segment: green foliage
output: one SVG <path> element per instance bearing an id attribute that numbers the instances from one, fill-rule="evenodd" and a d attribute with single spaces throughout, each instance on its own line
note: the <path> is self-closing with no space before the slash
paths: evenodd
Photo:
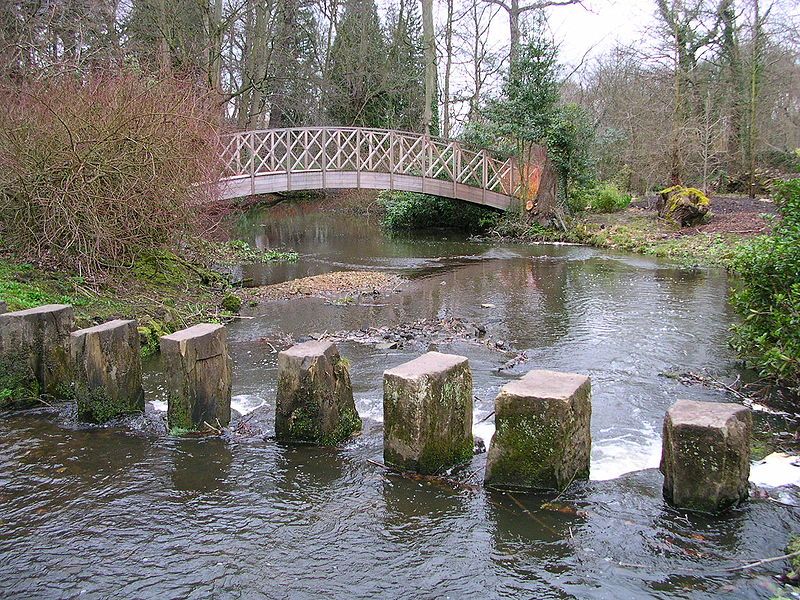
<path id="1" fill-rule="evenodd" d="M 263 250 L 256 248 L 244 240 L 232 240 L 227 242 L 223 246 L 223 252 L 227 254 L 229 258 L 232 258 L 239 262 L 258 263 L 264 263 L 274 261 L 284 261 L 293 262 L 297 261 L 299 257 L 298 253 L 290 250 Z"/>
<path id="2" fill-rule="evenodd" d="M 381 226 L 390 231 L 397 231 L 439 227 L 459 229 L 472 232 L 482 232 L 496 224 L 502 214 L 492 209 L 459 201 L 424 194 L 408 192 L 384 191 L 379 196 L 379 202 L 386 208 Z"/>
<path id="3" fill-rule="evenodd" d="M 328 75 L 332 88 L 326 103 L 328 114 L 334 122 L 342 125 L 380 127 L 385 124 L 386 110 L 385 98 L 387 73 L 384 65 L 387 55 L 386 43 L 374 0 L 347 0 L 344 4 L 342 15 L 337 27 L 329 58 L 330 68 Z"/>
<path id="4" fill-rule="evenodd" d="M 26 263 L 16 264 L 0 260 L 0 299 L 7 302 L 9 310 L 20 310 L 53 303 L 70 304 L 74 306 L 85 306 L 89 301 L 86 296 L 68 292 L 68 284 L 80 284 L 80 278 L 74 277 L 66 277 L 58 283 L 42 280 L 40 273 L 31 265 Z"/>
<path id="5" fill-rule="evenodd" d="M 385 115 L 380 125 L 388 128 L 415 131 L 421 130 L 424 111 L 424 73 L 425 69 L 421 22 L 417 2 L 402 3 L 397 10 L 391 9 L 389 14 L 388 33 L 388 55 L 384 61 L 392 84 L 385 98 Z"/>
<path id="6" fill-rule="evenodd" d="M 622 193 L 619 189 L 616 184 L 609 182 L 601 182 L 588 187 L 578 187 L 571 190 L 570 197 L 570 203 L 571 207 L 577 210 L 587 210 L 593 212 L 605 213 L 616 212 L 623 210 L 628 207 L 631 201 L 630 195 Z"/>
<path id="7" fill-rule="evenodd" d="M 583 108 L 576 104 L 570 103 L 559 107 L 554 113 L 546 134 L 545 142 L 548 149 L 549 157 L 553 162 L 559 174 L 561 181 L 561 190 L 567 190 L 570 185 L 585 184 L 589 181 L 594 169 L 592 156 L 590 152 L 595 134 L 589 115 Z"/>
<path id="8" fill-rule="evenodd" d="M 593 160 L 590 152 L 595 135 L 594 127 L 588 114 L 582 107 L 573 103 L 560 105 L 559 78 L 560 68 L 557 61 L 557 48 L 545 30 L 544 23 L 538 23 L 521 45 L 504 85 L 502 96 L 489 102 L 483 111 L 485 119 L 481 122 L 472 121 L 461 136 L 464 141 L 478 146 L 495 148 L 516 155 L 523 161 L 532 145 L 545 146 L 559 176 L 562 193 L 571 185 L 587 183 L 593 173 Z"/>
<path id="9" fill-rule="evenodd" d="M 222 309 L 231 313 L 237 313 L 240 309 L 242 304 L 242 300 L 234 294 L 230 293 L 226 293 L 221 302 L 221 307 Z"/>
<path id="10" fill-rule="evenodd" d="M 733 260 L 732 268 L 740 277 L 742 286 L 733 295 L 733 305 L 744 320 L 734 327 L 733 346 L 747 362 L 763 376 L 776 379 L 795 391 L 800 390 L 800 178 L 777 185 L 776 201 L 782 218 L 776 225 L 772 235 L 758 237 L 742 247 Z"/>

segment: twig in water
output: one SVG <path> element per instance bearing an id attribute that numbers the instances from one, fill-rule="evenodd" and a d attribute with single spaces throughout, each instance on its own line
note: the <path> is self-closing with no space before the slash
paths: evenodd
<path id="1" fill-rule="evenodd" d="M 221 430 L 218 429 L 211 425 L 206 421 L 203 421 L 203 424 L 209 429 L 213 431 L 218 434 L 222 434 Z"/>
<path id="2" fill-rule="evenodd" d="M 741 566 L 724 569 L 725 571 L 730 572 L 744 570 L 756 567 L 765 564 L 778 561 L 785 560 L 800 556 L 800 550 L 779 556 L 762 559 Z"/>
<path id="3" fill-rule="evenodd" d="M 476 423 L 477 424 L 483 423 L 484 422 L 490 418 L 495 415 L 495 411 L 491 411 L 488 415 Z"/>

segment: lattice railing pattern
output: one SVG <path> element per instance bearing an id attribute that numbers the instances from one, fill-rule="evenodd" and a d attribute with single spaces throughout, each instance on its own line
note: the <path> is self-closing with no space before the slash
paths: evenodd
<path id="1" fill-rule="evenodd" d="M 403 131 L 379 129 L 339 127 L 313 127 L 309 128 L 274 129 L 240 132 L 223 136 L 221 140 L 224 165 L 224 179 L 230 179 L 287 173 L 305 173 L 335 171 L 387 173 L 448 181 L 513 197 L 519 197 L 521 183 L 517 166 L 513 158 L 504 157 L 485 149 L 478 150 L 469 148 L 456 141 Z"/>

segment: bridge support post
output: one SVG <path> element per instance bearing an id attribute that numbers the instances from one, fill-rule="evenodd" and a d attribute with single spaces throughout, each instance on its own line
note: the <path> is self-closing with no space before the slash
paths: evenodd
<path id="1" fill-rule="evenodd" d="M 679 400 L 668 411 L 664 420 L 662 455 L 660 469 L 664 476 L 663 494 L 667 502 L 679 508 L 706 513 L 718 513 L 746 499 L 749 493 L 750 445 L 752 419 L 750 410 L 738 404 Z"/>
<path id="2" fill-rule="evenodd" d="M 446 468 L 469 461 L 473 453 L 472 419 L 473 411 L 472 377 L 467 357 L 429 352 L 423 356 L 384 372 L 384 460 L 388 464 L 425 474 L 434 474 Z"/>
<path id="3" fill-rule="evenodd" d="M 312 341 L 296 345 L 278 354 L 279 373 L 276 406 L 276 439 L 289 442 L 310 442 L 323 445 L 337 445 L 349 439 L 352 435 L 361 431 L 362 423 L 354 404 L 351 381 L 346 363 L 342 359 L 336 346 L 330 341 Z"/>
<path id="4" fill-rule="evenodd" d="M 69 336 L 74 324 L 73 308 L 68 305 L 53 304 L 30 309 L 0 314 L 0 376 L 3 380 L 2 387 L 12 392 L 0 400 L 0 408 L 33 406 L 37 404 L 40 396 L 63 398 L 69 396 L 72 377 Z"/>
<path id="5" fill-rule="evenodd" d="M 139 335 L 136 322 L 132 320 L 114 320 L 103 324 L 74 332 L 70 335 L 72 360 L 75 368 L 75 395 L 79 418 L 90 422 L 101 423 L 120 415 L 144 411 L 145 406 L 142 376 Z"/>
<path id="6" fill-rule="evenodd" d="M 485 484 L 490 487 L 505 489 L 534 489 L 563 490 L 574 480 L 589 479 L 591 440 L 590 426 L 591 414 L 591 384 L 588 377 L 576 374 L 539 370 L 535 370 L 504 386 L 495 400 L 495 417 L 496 431 L 491 441 L 486 463 Z"/>
<path id="7" fill-rule="evenodd" d="M 205 323 L 197 325 L 160 338 L 161 355 L 167 381 L 168 399 L 168 424 L 171 429 L 197 430 L 203 428 L 206 423 L 214 427 L 226 426 L 230 423 L 231 409 L 231 381 L 232 362 L 228 352 L 225 327 L 221 325 Z"/>

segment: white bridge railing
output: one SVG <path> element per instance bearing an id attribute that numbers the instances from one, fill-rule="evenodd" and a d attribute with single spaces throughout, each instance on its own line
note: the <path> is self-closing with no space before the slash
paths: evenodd
<path id="1" fill-rule="evenodd" d="M 249 131 L 227 134 L 222 137 L 222 157 L 225 168 L 220 193 L 226 198 L 263 193 L 308 189 L 349 188 L 392 189 L 423 192 L 506 209 L 520 196 L 520 176 L 516 161 L 484 149 L 471 149 L 458 142 L 405 131 L 346 127 L 310 127 Z"/>

